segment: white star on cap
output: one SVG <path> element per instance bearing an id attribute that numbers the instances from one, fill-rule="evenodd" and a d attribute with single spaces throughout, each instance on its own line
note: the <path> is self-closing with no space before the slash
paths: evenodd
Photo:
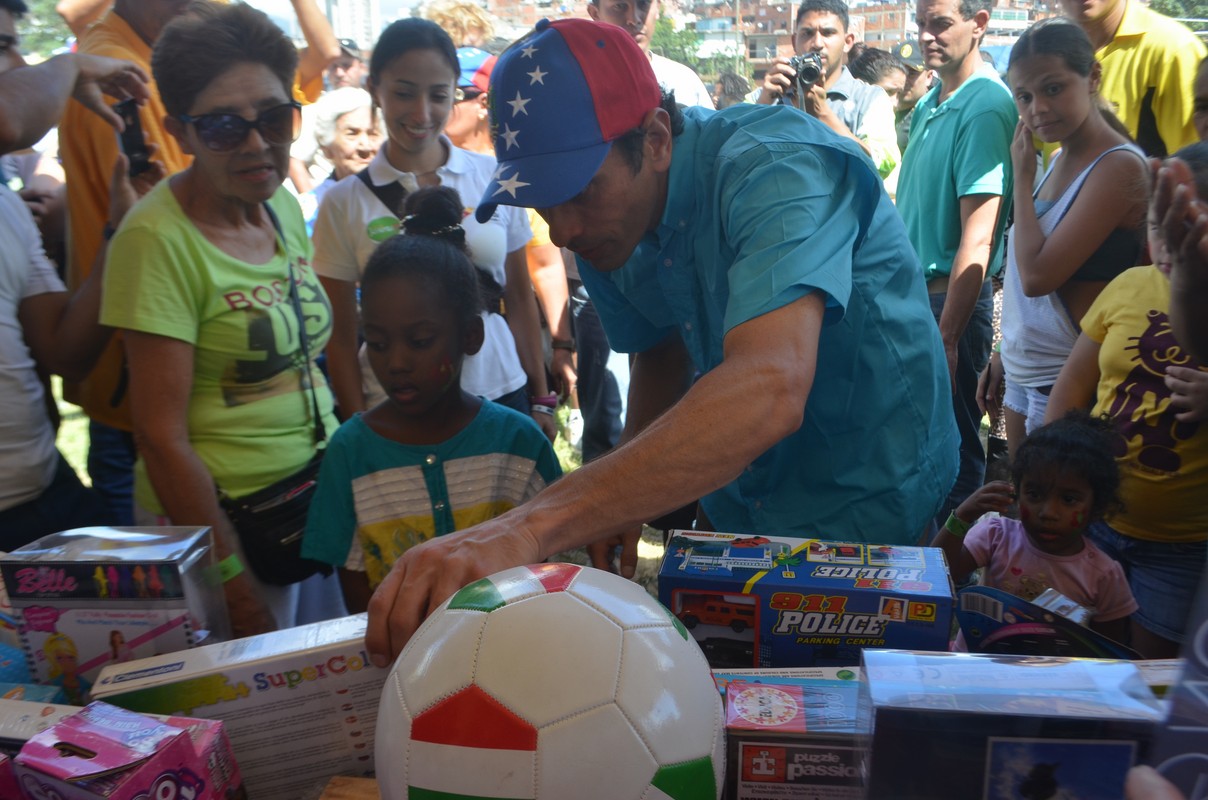
<path id="1" fill-rule="evenodd" d="M 514 200 L 516 197 L 516 190 L 520 188 L 531 184 L 519 180 L 519 172 L 505 180 L 499 181 L 499 188 L 494 192 L 492 196 L 497 195 L 505 191 L 509 193 Z"/>
<path id="2" fill-rule="evenodd" d="M 526 99 L 522 97 L 519 91 L 517 91 L 516 98 L 510 101 L 506 101 L 512 108 L 513 117 L 521 113 L 527 115 L 527 111 L 525 107 L 531 99 Z"/>
<path id="3" fill-rule="evenodd" d="M 539 49 L 530 45 L 530 46 L 521 49 L 522 57 L 527 58 L 531 58 L 533 54 Z"/>
<path id="4" fill-rule="evenodd" d="M 505 128 L 499 135 L 506 144 L 506 149 L 510 149 L 514 146 L 518 146 L 516 139 L 520 131 L 514 131 L 510 129 L 510 125 L 505 124 Z M 498 179 L 499 175 L 497 172 L 495 179 Z"/>
<path id="5" fill-rule="evenodd" d="M 530 85 L 541 83 L 543 86 L 543 78 L 550 73 L 544 72 L 543 73 L 538 65 L 537 68 L 532 72 L 526 73 L 531 79 Z"/>

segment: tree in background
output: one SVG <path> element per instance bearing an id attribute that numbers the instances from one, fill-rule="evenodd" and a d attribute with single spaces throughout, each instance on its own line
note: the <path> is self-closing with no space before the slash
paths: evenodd
<path id="1" fill-rule="evenodd" d="M 694 31 L 688 30 L 677 31 L 669 17 L 663 15 L 658 19 L 651 37 L 650 50 L 664 57 L 696 69 L 699 61 L 697 53 L 699 45 L 697 35 Z"/>
<path id="2" fill-rule="evenodd" d="M 68 46 L 72 35 L 64 22 L 55 9 L 56 0 L 25 0 L 30 11 L 17 25 L 18 32 L 21 36 L 21 49 L 27 56 L 35 55 L 45 60 L 59 50 Z"/>
<path id="3" fill-rule="evenodd" d="M 1192 31 L 1208 31 L 1208 14 L 1208 3 L 1203 0 L 1152 0 L 1150 5 L 1152 9 L 1172 18 L 1202 20 L 1198 22 L 1184 22 Z"/>

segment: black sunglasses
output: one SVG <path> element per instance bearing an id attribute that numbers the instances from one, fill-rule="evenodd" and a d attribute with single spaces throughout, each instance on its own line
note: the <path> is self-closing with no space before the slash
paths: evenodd
<path id="1" fill-rule="evenodd" d="M 256 119 L 250 121 L 237 114 L 229 113 L 216 113 L 193 116 L 185 114 L 177 116 L 181 122 L 194 125 L 199 137 L 209 150 L 218 153 L 230 152 L 244 142 L 251 130 L 255 129 L 269 146 L 288 145 L 297 139 L 301 125 L 300 104 L 294 100 L 261 112 Z"/>

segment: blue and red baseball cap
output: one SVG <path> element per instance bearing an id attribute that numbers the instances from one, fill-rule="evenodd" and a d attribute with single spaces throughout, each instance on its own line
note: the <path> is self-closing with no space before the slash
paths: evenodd
<path id="1" fill-rule="evenodd" d="M 661 91 L 648 58 L 624 28 L 583 19 L 554 20 L 541 20 L 532 32 L 509 48 L 497 61 L 492 73 L 489 106 L 498 167 L 474 214 L 480 223 L 489 220 L 498 204 L 544 209 L 565 202 L 583 191 L 605 159 L 613 141 L 641 124 L 648 112 L 660 105 Z"/>
<path id="2" fill-rule="evenodd" d="M 457 50 L 460 69 L 458 88 L 465 89 L 476 89 L 484 93 L 488 91 L 490 76 L 497 59 L 494 55 L 475 47 L 462 47 Z"/>

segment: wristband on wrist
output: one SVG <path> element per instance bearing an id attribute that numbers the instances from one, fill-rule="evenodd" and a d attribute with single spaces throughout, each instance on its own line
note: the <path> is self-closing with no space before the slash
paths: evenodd
<path id="1" fill-rule="evenodd" d="M 958 518 L 953 511 L 948 518 L 944 525 L 944 529 L 958 538 L 963 539 L 973 525 Z"/>
<path id="2" fill-rule="evenodd" d="M 551 348 L 566 350 L 571 352 L 575 352 L 575 344 L 573 339 L 565 339 L 551 338 Z"/>
<path id="3" fill-rule="evenodd" d="M 222 584 L 228 582 L 244 572 L 243 563 L 237 554 L 232 554 L 206 570 L 206 574 L 211 584 Z"/>
<path id="4" fill-rule="evenodd" d="M 999 341 L 995 342 L 991 350 L 996 353 L 1001 353 L 1002 342 L 1001 338 Z"/>
<path id="5" fill-rule="evenodd" d="M 557 407 L 559 398 L 556 393 L 538 396 L 529 396 L 530 405 L 537 406 L 541 406 L 550 409 L 551 411 Z"/>
<path id="6" fill-rule="evenodd" d="M 552 416 L 554 415 L 554 409 L 548 406 L 534 403 L 530 408 L 531 412 L 541 414 Z"/>

